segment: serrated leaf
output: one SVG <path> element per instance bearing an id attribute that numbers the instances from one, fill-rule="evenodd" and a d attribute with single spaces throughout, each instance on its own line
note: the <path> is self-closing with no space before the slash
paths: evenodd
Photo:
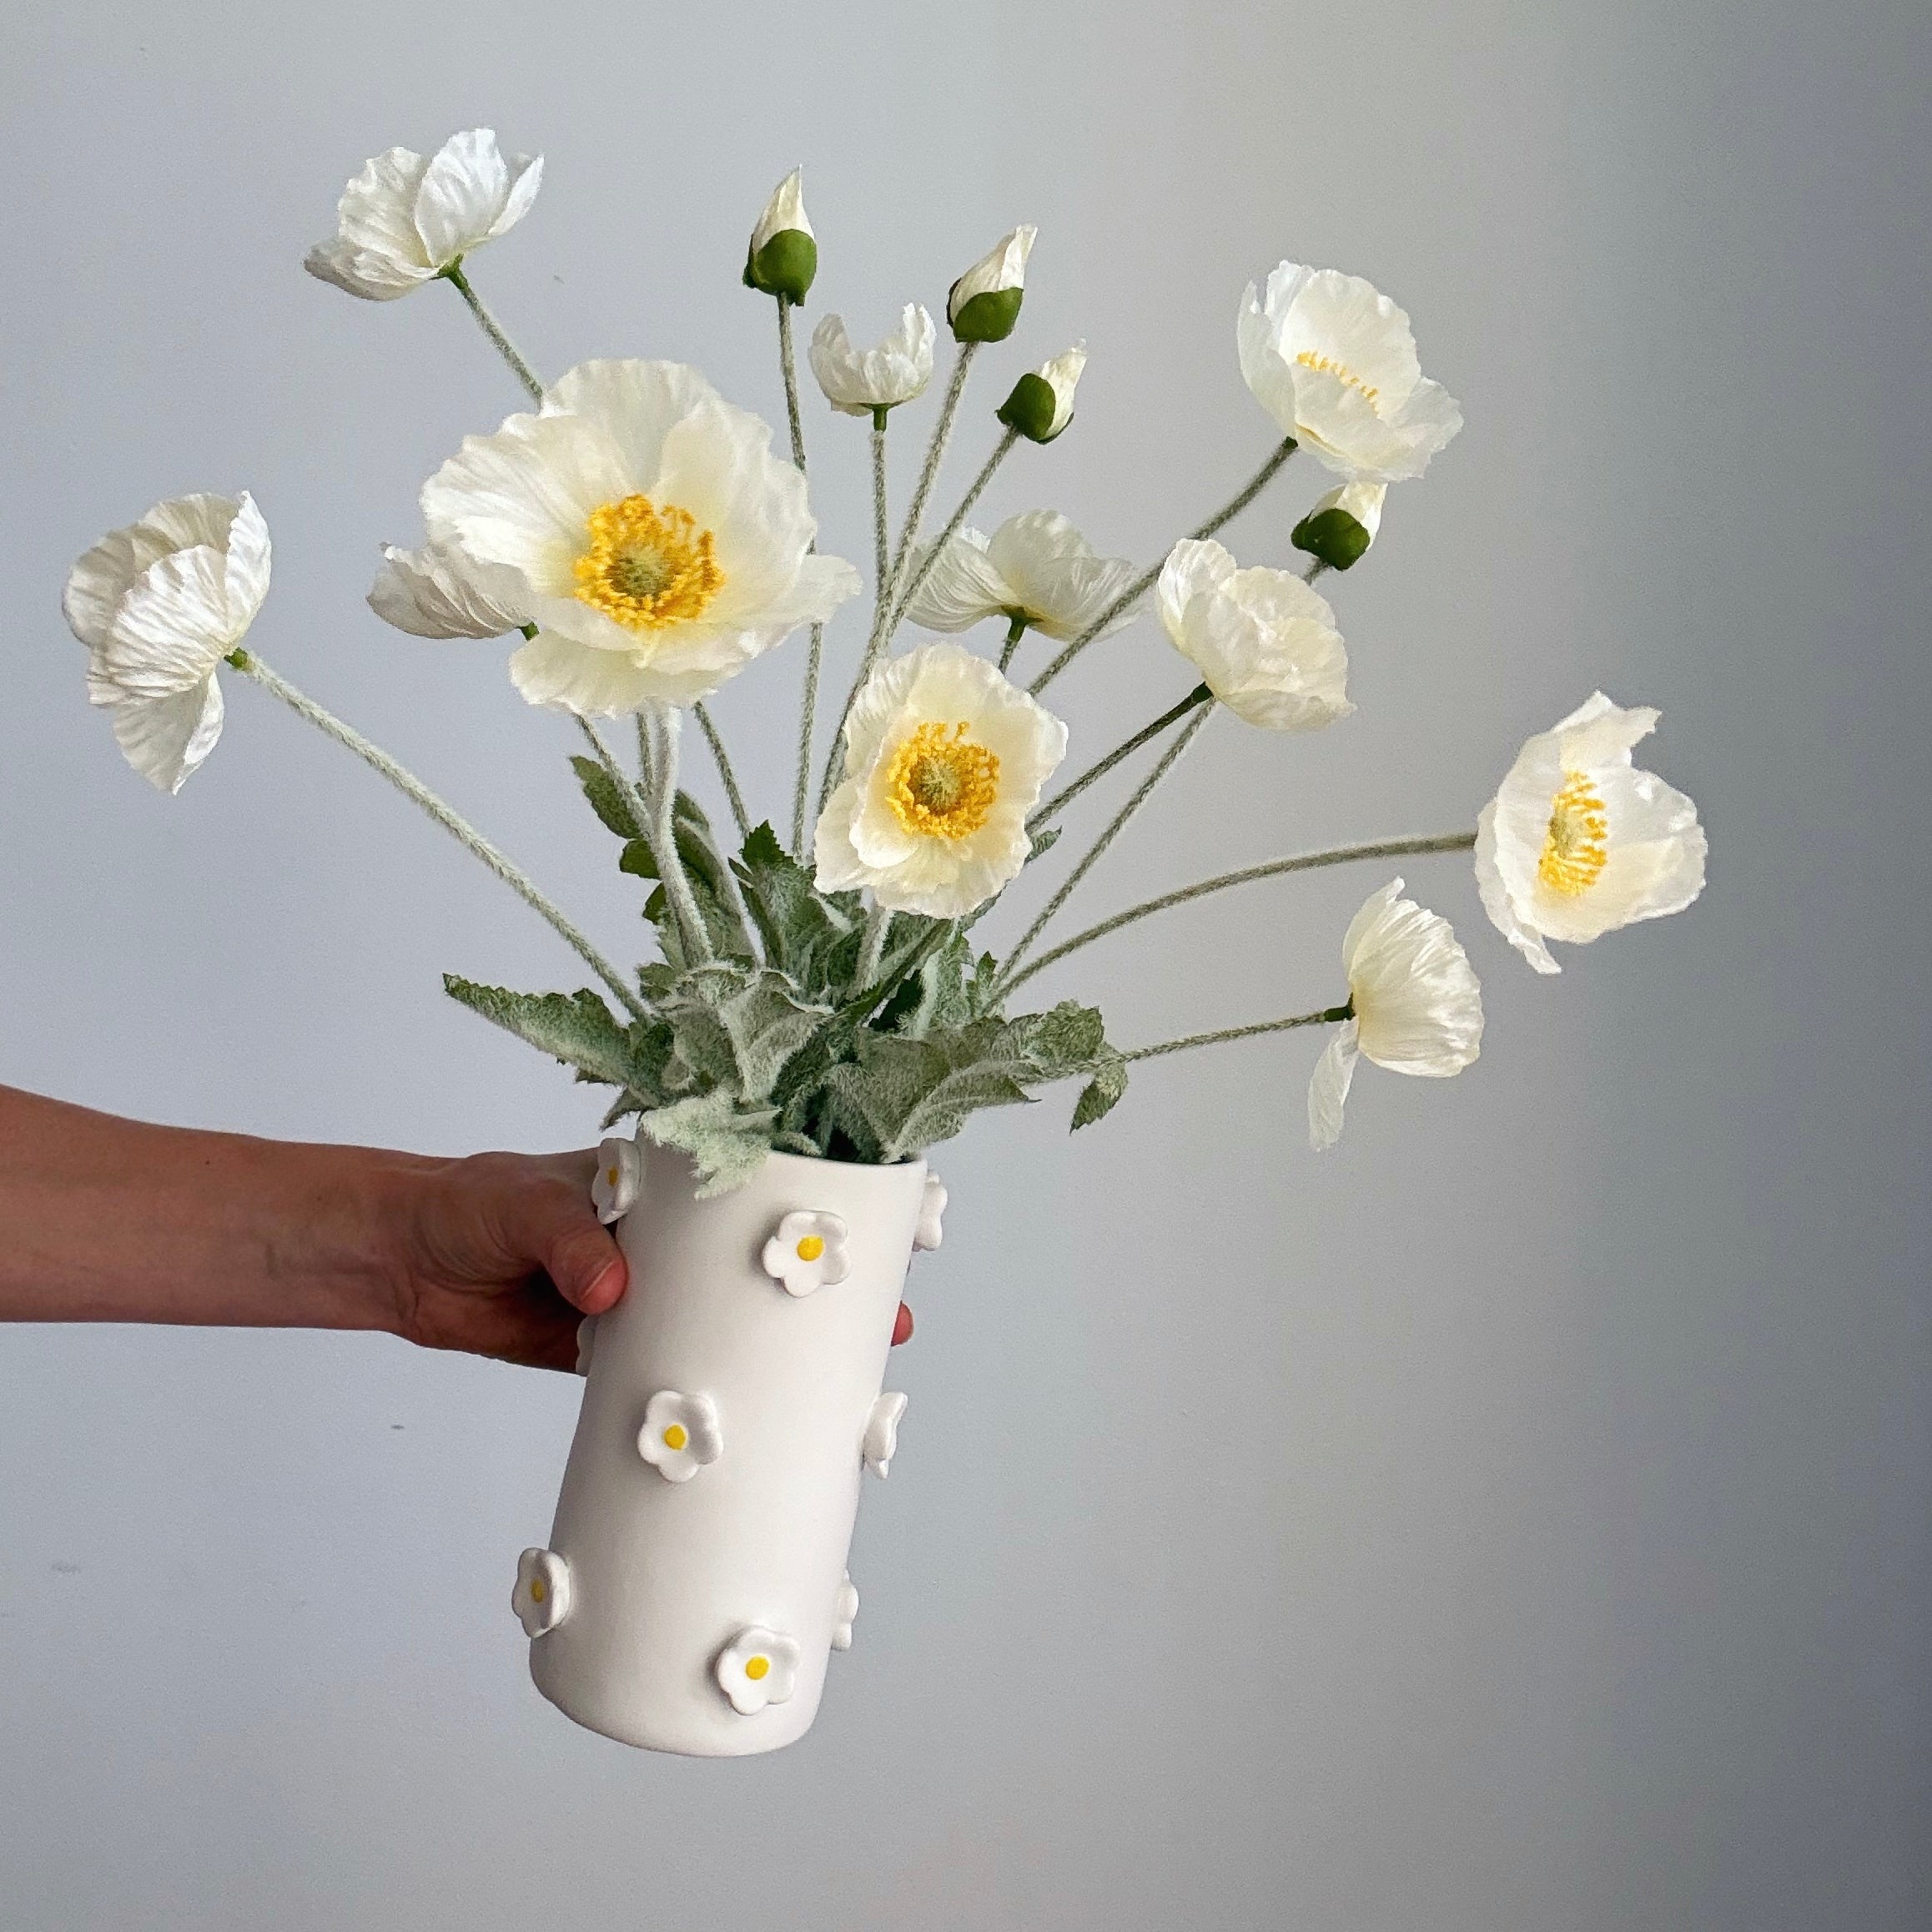
<path id="1" fill-rule="evenodd" d="M 601 823 L 616 836 L 627 841 L 642 838 L 645 833 L 632 799 L 614 782 L 606 769 L 595 759 L 578 754 L 570 761 L 588 802 Z"/>
<path id="2" fill-rule="evenodd" d="M 1077 1130 L 1104 1117 L 1123 1096 L 1130 1082 L 1126 1060 L 1109 1048 L 1109 1057 L 1103 1059 L 1077 1099 L 1071 1119 L 1071 1130 Z"/>
<path id="3" fill-rule="evenodd" d="M 842 953 L 856 960 L 861 915 L 858 894 L 819 894 L 808 872 L 784 851 L 767 822 L 753 829 L 732 868 L 762 939 L 767 963 L 786 974 L 811 998 L 826 997 L 843 989 L 835 975 Z"/>
<path id="4" fill-rule="evenodd" d="M 454 974 L 445 974 L 445 992 L 490 1021 L 598 1081 L 623 1086 L 629 1084 L 633 1065 L 628 1036 L 598 994 L 586 989 L 571 995 L 555 994 L 530 995 L 470 982 Z"/>
<path id="5" fill-rule="evenodd" d="M 1040 1079 L 1051 1080 L 1090 1070 L 1103 1053 L 1110 1051 L 1105 1040 L 1104 1022 L 1098 1010 L 1070 1000 L 1062 1002 L 1046 1013 L 1019 1016 L 1010 1022 L 1020 1049 Z"/>
<path id="6" fill-rule="evenodd" d="M 855 1060 L 833 1067 L 824 1084 L 842 1119 L 853 1121 L 877 1143 L 881 1158 L 890 1161 L 905 1157 L 956 1134 L 971 1113 L 984 1107 L 1024 1103 L 1028 1097 L 1019 1081 L 1028 1066 L 1008 1028 L 998 1022 L 982 1022 L 920 1039 L 867 1031 L 858 1036 Z"/>
<path id="7" fill-rule="evenodd" d="M 770 1150 L 771 1109 L 745 1113 L 735 1110 L 730 1094 L 715 1091 L 641 1114 L 638 1130 L 656 1145 L 684 1152 L 691 1156 L 698 1175 L 697 1199 L 712 1198 L 740 1185 L 761 1167 Z"/>

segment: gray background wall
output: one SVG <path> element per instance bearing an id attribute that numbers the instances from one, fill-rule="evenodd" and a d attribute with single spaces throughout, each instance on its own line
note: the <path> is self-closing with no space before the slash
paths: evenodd
<path id="1" fill-rule="evenodd" d="M 477 279 L 542 367 L 628 352 L 698 360 L 731 395 L 775 414 L 768 305 L 737 285 L 745 234 L 772 180 L 805 163 L 825 263 L 813 310 L 874 334 L 1021 218 L 1041 224 L 1018 341 L 988 360 L 941 496 L 971 470 L 1010 374 L 1084 334 L 1093 359 L 1075 430 L 994 493 L 996 512 L 1063 506 L 1107 550 L 1153 556 L 1245 475 L 1270 427 L 1240 382 L 1231 316 L 1243 281 L 1285 254 L 1368 274 L 1409 307 L 1470 426 L 1426 481 L 1396 491 L 1373 557 L 1339 587 L 1359 714 L 1307 741 L 1219 722 L 1147 817 L 1132 855 L 1096 873 L 1090 912 L 1219 868 L 1341 837 L 1466 824 L 1520 741 L 1601 684 L 1664 707 L 1651 761 L 1699 800 L 1714 848 L 1713 885 L 1692 913 L 1572 955 L 1538 981 L 1483 923 L 1466 863 L 1419 862 L 1411 883 L 1457 923 L 1485 981 L 1491 1029 L 1481 1064 L 1448 1084 L 1364 1070 L 1341 1150 L 1306 1151 L 1311 1042 L 1151 1067 L 1105 1129 L 1069 1144 L 1062 1108 L 984 1120 L 943 1152 L 955 1201 L 944 1254 L 920 1263 L 912 1406 L 891 1483 L 868 1496 L 854 1570 L 865 1592 L 857 1645 L 814 1733 L 770 1761 L 685 1763 L 577 1732 L 536 1698 L 506 1605 L 515 1553 L 542 1537 L 572 1419 L 574 1386 L 339 1338 L 23 1329 L 0 1336 L 0 1914 L 12 1928 L 1879 1928 L 1924 1924 L 1928 1878 L 1926 164 L 1932 34 L 1910 6 L 98 6 L 8 11 L 0 58 L 0 1078 L 108 1108 L 291 1136 L 436 1150 L 581 1140 L 580 1091 L 450 1004 L 436 975 L 574 983 L 551 938 L 367 773 L 232 683 L 230 727 L 211 764 L 171 804 L 124 769 L 84 702 L 56 596 L 68 560 L 104 528 L 189 488 L 251 487 L 277 541 L 274 591 L 251 642 L 447 791 L 523 857 L 615 951 L 634 946 L 634 906 L 564 768 L 564 722 L 528 712 L 491 646 L 427 646 L 389 633 L 362 607 L 383 539 L 411 540 L 417 484 L 516 400 L 452 295 L 352 304 L 300 271 L 343 179 L 388 143 L 491 123 L 551 172 L 535 213 Z M 1051 984 L 1103 1004 L 1128 1041 L 1331 996 L 1341 925 L 1381 873 L 1262 888 L 1144 927 Z M 1145 626 L 1059 693 L 1089 748 L 1140 722 L 1178 667 Z M 863 431 L 813 400 L 815 487 L 830 544 L 866 557 Z M 775 804 L 797 649 L 732 686 L 717 708 Z M 1236 527 L 1244 556 L 1280 557 L 1313 470 L 1291 475 Z"/>

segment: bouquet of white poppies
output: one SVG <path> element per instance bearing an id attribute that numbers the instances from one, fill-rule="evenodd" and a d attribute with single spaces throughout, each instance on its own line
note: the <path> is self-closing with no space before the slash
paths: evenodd
<path id="1" fill-rule="evenodd" d="M 792 329 L 818 268 L 797 172 L 779 186 L 751 235 L 743 280 L 774 305 L 791 447 L 689 365 L 646 360 L 588 362 L 543 383 L 475 294 L 465 264 L 529 212 L 542 170 L 473 129 L 428 158 L 396 148 L 371 160 L 341 196 L 338 234 L 309 254 L 310 272 L 363 299 L 390 300 L 435 281 L 455 289 L 528 395 L 531 409 L 465 442 L 422 487 L 426 544 L 388 551 L 368 601 L 390 625 L 427 638 L 521 636 L 509 671 L 529 702 L 571 713 L 585 742 L 575 772 L 656 933 L 660 957 L 631 972 L 608 960 L 516 864 L 395 760 L 283 679 L 243 642 L 269 585 L 269 536 L 249 496 L 176 498 L 103 540 L 73 566 L 64 609 L 90 656 L 88 686 L 135 768 L 170 793 L 209 756 L 224 719 L 217 667 L 228 663 L 365 759 L 516 889 L 580 955 L 602 989 L 529 994 L 447 978 L 451 995 L 616 1094 L 605 1118 L 692 1156 L 706 1192 L 731 1188 L 774 1150 L 864 1163 L 897 1162 L 957 1133 L 970 1114 L 1074 1080 L 1076 1129 L 1117 1104 L 1135 1059 L 1291 1028 L 1330 1029 L 1308 1095 L 1313 1144 L 1332 1144 L 1357 1057 L 1402 1074 L 1449 1075 L 1476 1059 L 1483 1022 L 1477 980 L 1447 923 L 1386 884 L 1369 897 L 1343 939 L 1344 984 L 1314 1009 L 1123 1049 L 1088 1005 L 1013 1011 L 1020 989 L 1049 963 L 1148 916 L 1234 885 L 1336 863 L 1473 848 L 1484 907 L 1538 971 L 1558 970 L 1547 947 L 1683 908 L 1702 890 L 1706 845 L 1692 802 L 1631 762 L 1658 715 L 1597 696 L 1528 744 L 1472 830 L 1281 857 L 1165 893 L 1042 947 L 1078 887 L 1218 710 L 1264 731 L 1317 731 L 1348 715 L 1346 654 L 1334 609 L 1313 584 L 1357 566 L 1377 536 L 1387 486 L 1417 477 L 1462 426 L 1456 402 L 1421 374 L 1406 315 L 1360 278 L 1283 263 L 1240 300 L 1235 335 L 1242 374 L 1280 435 L 1233 498 L 1149 566 L 1099 555 L 1060 513 L 1034 511 L 983 535 L 967 519 L 1017 441 L 1053 442 L 1072 422 L 1084 345 L 1020 374 L 994 413 L 998 435 L 969 490 L 928 540 L 926 511 L 976 360 L 1019 325 L 1034 229 L 1019 226 L 953 284 L 943 306 L 953 363 L 896 536 L 886 473 L 891 424 L 931 383 L 938 325 L 915 303 L 877 348 L 855 350 L 838 315 L 818 324 L 808 360 L 833 410 L 869 422 L 874 517 L 870 606 L 841 702 L 820 707 L 829 622 L 865 586 L 853 565 L 821 552 L 808 500 Z M 1040 701 L 1072 662 L 1150 606 L 1188 668 L 1146 727 L 1061 781 L 1069 731 Z M 727 681 L 802 631 L 804 687 L 787 839 L 748 807 L 705 701 Z M 979 925 L 1055 841 L 1067 807 L 1151 747 L 1154 761 L 1009 947 L 981 949 Z M 1214 534 L 1267 487 L 1301 447 L 1336 479 L 1291 530 L 1298 568 L 1239 563 Z M 725 837 L 679 780 L 687 712 L 716 762 L 734 828 Z M 1031 631 L 1056 648 L 1024 683 L 1014 667 Z M 989 652 L 901 633 L 988 637 Z"/>

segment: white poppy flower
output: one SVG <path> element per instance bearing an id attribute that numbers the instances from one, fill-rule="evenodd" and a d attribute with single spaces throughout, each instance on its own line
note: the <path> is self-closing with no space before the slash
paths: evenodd
<path id="1" fill-rule="evenodd" d="M 1264 294 L 1248 284 L 1238 319 L 1238 346 L 1242 372 L 1251 390 L 1283 430 L 1307 445 L 1329 469 L 1350 480 L 1392 482 L 1417 476 L 1462 426 L 1459 406 L 1438 384 L 1423 378 L 1406 312 L 1359 277 L 1282 262 L 1270 275 Z"/>
<path id="2" fill-rule="evenodd" d="M 798 626 L 823 620 L 860 586 L 850 564 L 811 551 L 816 532 L 802 472 L 771 455 L 769 426 L 722 399 L 696 369 L 670 362 L 626 360 L 580 364 L 546 392 L 541 415 L 512 415 L 494 435 L 470 438 L 422 489 L 422 506 L 433 541 L 455 543 L 481 566 L 512 571 L 537 635 L 511 656 L 511 678 L 531 703 L 560 705 L 585 716 L 624 714 L 654 700 L 683 705 L 702 697 Z"/>
<path id="3" fill-rule="evenodd" d="M 591 1196 L 601 1224 L 610 1226 L 627 1213 L 635 1201 L 641 1182 L 642 1156 L 636 1140 L 624 1136 L 611 1136 L 599 1143 L 596 1169 L 592 1180 Z"/>
<path id="4" fill-rule="evenodd" d="M 804 209 L 802 194 L 802 169 L 795 169 L 775 189 L 752 234 L 742 280 L 747 287 L 802 304 L 815 277 L 818 259 L 815 234 Z"/>
<path id="5" fill-rule="evenodd" d="M 434 639 L 493 638 L 519 629 L 527 619 L 516 598 L 516 581 L 506 571 L 487 572 L 465 556 L 459 546 L 445 542 L 411 551 L 389 545 L 382 546 L 384 562 L 366 598 L 370 606 L 385 622 L 409 634 Z"/>
<path id="6" fill-rule="evenodd" d="M 722 1431 L 715 1403 L 707 1395 L 687 1395 L 674 1390 L 659 1390 L 650 1397 L 636 1440 L 639 1455 L 667 1481 L 676 1483 L 687 1482 L 699 1469 L 717 1461 L 722 1450 Z"/>
<path id="7" fill-rule="evenodd" d="M 1495 925 L 1539 973 L 1560 971 L 1544 940 L 1584 943 L 1612 929 L 1683 910 L 1700 894 L 1705 881 L 1707 840 L 1692 799 L 1632 764 L 1632 747 L 1654 728 L 1660 713 L 1650 707 L 1622 709 L 1599 692 L 1550 731 L 1531 737 L 1478 820 L 1474 863 L 1482 903 Z"/>
<path id="8" fill-rule="evenodd" d="M 1019 435 L 1043 445 L 1057 437 L 1071 421 L 1078 383 L 1088 359 L 1084 340 L 1044 364 L 1038 370 L 1021 376 L 996 414 L 998 420 Z"/>
<path id="9" fill-rule="evenodd" d="M 842 316 L 828 313 L 815 329 L 808 346 L 808 360 L 823 394 L 836 410 L 862 416 L 914 400 L 925 390 L 933 373 L 936 325 L 922 304 L 907 304 L 897 328 L 875 347 L 861 352 L 853 348 Z"/>
<path id="10" fill-rule="evenodd" d="M 1038 232 L 1034 224 L 1022 224 L 1009 234 L 952 285 L 947 304 L 948 320 L 958 341 L 998 341 L 1009 335 L 1016 323 L 1023 299 L 1025 268 Z"/>
<path id="11" fill-rule="evenodd" d="M 1066 517 L 1054 511 L 1036 511 L 1008 518 L 989 537 L 968 527 L 946 541 L 906 609 L 910 621 L 930 631 L 959 632 L 989 617 L 1023 618 L 1029 627 L 1064 642 L 1084 632 L 1140 573 L 1132 561 L 1101 557 Z M 1132 610 L 1119 612 L 1099 635 L 1106 635 L 1133 621 Z M 922 545 L 914 564 L 914 575 L 925 567 L 933 546 Z"/>
<path id="12" fill-rule="evenodd" d="M 848 1651 L 852 1645 L 854 1623 L 859 1607 L 859 1593 L 848 1571 L 843 1577 L 835 1599 L 834 1623 L 830 1641 L 833 1650 Z"/>
<path id="13" fill-rule="evenodd" d="M 525 1550 L 519 1560 L 511 1605 L 527 1637 L 533 1638 L 555 1628 L 566 1620 L 570 1612 L 571 1596 L 570 1572 L 563 1558 L 548 1549 L 534 1547 Z"/>
<path id="14" fill-rule="evenodd" d="M 940 1248 L 943 1238 L 943 1216 L 948 1200 L 948 1190 L 936 1173 L 928 1171 L 924 1179 L 920 1211 L 913 1240 L 914 1250 L 931 1251 Z"/>
<path id="15" fill-rule="evenodd" d="M 267 528 L 251 497 L 245 492 L 235 499 L 203 494 L 163 501 L 134 524 L 108 534 L 79 558 L 69 574 L 62 603 L 69 627 L 90 652 L 88 685 L 90 702 L 108 709 L 117 738 L 130 765 L 158 788 L 173 795 L 205 759 L 219 738 L 224 712 L 215 668 L 240 642 L 261 606 L 270 581 L 271 546 Z"/>
<path id="16" fill-rule="evenodd" d="M 304 264 L 311 274 L 365 299 L 392 300 L 442 274 L 476 248 L 503 234 L 528 212 L 541 182 L 542 158 L 503 158 L 492 130 L 480 128 L 453 135 L 432 158 L 396 147 L 371 158 L 347 186 L 339 203 L 339 234 L 312 249 Z"/>
<path id="17" fill-rule="evenodd" d="M 1291 532 L 1291 543 L 1336 571 L 1347 571 L 1370 548 L 1379 530 L 1387 486 L 1381 483 L 1349 482 L 1326 493 Z"/>
<path id="18" fill-rule="evenodd" d="M 1452 1076 L 1476 1060 L 1483 1024 L 1479 983 L 1447 921 L 1399 895 L 1404 883 L 1399 877 L 1369 898 L 1346 929 L 1342 953 L 1354 1014 L 1343 1022 L 1317 1064 L 1308 1093 L 1311 1142 L 1318 1151 L 1333 1145 L 1341 1133 L 1343 1109 L 1360 1054 L 1391 1071 L 1426 1077 Z"/>
<path id="19" fill-rule="evenodd" d="M 859 694 L 848 717 L 845 777 L 830 798 L 815 835 L 816 879 L 823 891 L 869 887 L 881 906 L 943 918 L 960 917 L 989 898 L 1019 873 L 1032 848 L 1024 823 L 1067 747 L 1066 727 L 985 661 L 958 647 L 935 643 L 883 664 Z"/>
<path id="20" fill-rule="evenodd" d="M 1172 550 L 1155 586 L 1158 608 L 1170 641 L 1200 671 L 1215 697 L 1249 723 L 1280 731 L 1316 730 L 1354 711 L 1346 694 L 1347 658 L 1331 607 L 1321 595 L 1291 572 L 1258 566 L 1241 570 L 1226 548 L 1213 540 L 1182 539 Z"/>
<path id="21" fill-rule="evenodd" d="M 714 1665 L 714 1678 L 739 1714 L 754 1715 L 769 1705 L 786 1703 L 793 1693 L 800 1653 L 798 1644 L 790 1637 L 756 1624 L 741 1630 L 720 1653 Z"/>
<path id="22" fill-rule="evenodd" d="M 846 1279 L 850 1269 L 846 1222 L 834 1213 L 797 1210 L 782 1216 L 775 1234 L 764 1244 L 761 1259 L 766 1273 L 796 1297 L 808 1296 L 824 1285 L 835 1285 Z"/>
<path id="23" fill-rule="evenodd" d="M 862 1440 L 862 1454 L 865 1467 L 883 1480 L 889 1475 L 889 1464 L 896 1453 L 898 1427 L 908 1405 L 908 1396 L 903 1392 L 888 1391 L 880 1393 L 872 1410 Z"/>

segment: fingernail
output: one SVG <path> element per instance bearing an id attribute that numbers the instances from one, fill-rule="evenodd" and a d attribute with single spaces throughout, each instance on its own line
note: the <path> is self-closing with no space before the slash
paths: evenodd
<path id="1" fill-rule="evenodd" d="M 913 1331 L 913 1316 L 909 1306 L 902 1301 L 898 1310 L 892 1338 L 893 1346 L 901 1345 L 909 1339 Z"/>

